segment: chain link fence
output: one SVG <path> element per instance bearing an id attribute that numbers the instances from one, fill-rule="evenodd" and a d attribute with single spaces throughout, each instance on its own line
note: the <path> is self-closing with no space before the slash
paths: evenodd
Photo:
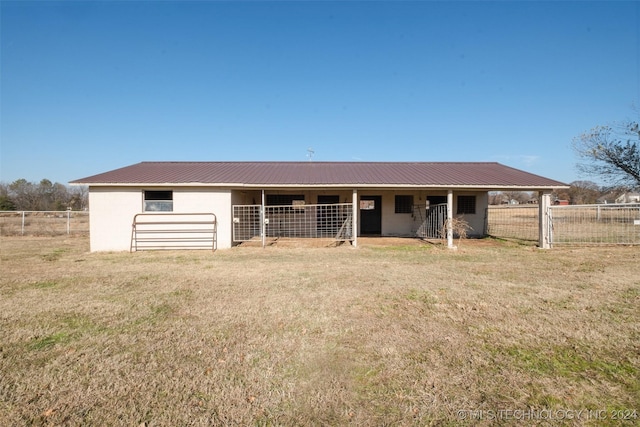
<path id="1" fill-rule="evenodd" d="M 0 211 L 0 235 L 5 236 L 43 236 L 68 235 L 89 235 L 89 211 Z"/>

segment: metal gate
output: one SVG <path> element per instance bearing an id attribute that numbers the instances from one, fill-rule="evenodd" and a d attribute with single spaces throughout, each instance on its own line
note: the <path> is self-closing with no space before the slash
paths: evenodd
<path id="1" fill-rule="evenodd" d="M 321 238 L 344 241 L 352 239 L 352 204 L 347 203 L 343 204 L 292 205 L 280 206 L 264 206 L 264 220 L 262 218 L 262 205 L 233 205 L 233 242 L 244 242 L 261 238 L 263 228 L 261 223 L 264 221 L 265 238 Z"/>
<path id="2" fill-rule="evenodd" d="M 446 237 L 444 234 L 447 217 L 447 203 L 430 206 L 428 210 L 426 205 L 414 205 L 413 211 L 414 225 L 414 231 L 417 236 L 424 239 L 438 239 Z"/>
<path id="3" fill-rule="evenodd" d="M 548 235 L 550 244 L 555 246 L 562 245 L 604 245 L 621 244 L 636 245 L 640 244 L 640 204 L 593 204 L 591 205 L 554 205 L 547 208 L 548 219 L 548 228 L 543 235 Z M 487 210 L 485 234 L 496 237 L 535 241 L 539 241 L 541 223 L 539 216 L 539 206 L 490 206 Z"/>
<path id="4" fill-rule="evenodd" d="M 135 215 L 133 219 L 131 236 L 130 251 L 169 249 L 208 249 L 215 251 L 217 247 L 217 222 L 216 215 L 212 213 L 141 213 Z"/>
<path id="5" fill-rule="evenodd" d="M 556 245 L 569 244 L 592 245 L 623 244 L 636 245 L 640 244 L 640 204 L 603 204 L 599 205 L 583 205 L 549 206 L 551 244 Z"/>
<path id="6" fill-rule="evenodd" d="M 252 240 L 261 237 L 261 205 L 233 205 L 233 225 L 232 229 L 234 242 L 243 242 Z"/>

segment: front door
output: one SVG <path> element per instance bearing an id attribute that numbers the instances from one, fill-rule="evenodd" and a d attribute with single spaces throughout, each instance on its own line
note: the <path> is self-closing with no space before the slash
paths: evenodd
<path id="1" fill-rule="evenodd" d="M 381 196 L 360 196 L 360 235 L 381 235 Z"/>

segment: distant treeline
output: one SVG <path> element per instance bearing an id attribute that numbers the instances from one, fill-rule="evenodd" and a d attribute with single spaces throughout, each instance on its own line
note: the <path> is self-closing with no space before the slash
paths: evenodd
<path id="1" fill-rule="evenodd" d="M 617 197 L 626 192 L 624 188 L 616 188 L 600 186 L 592 181 L 574 181 L 569 184 L 571 188 L 553 191 L 552 198 L 555 200 L 567 200 L 571 205 L 580 204 L 614 203 Z M 535 192 L 515 191 L 504 191 L 502 192 L 491 192 L 489 196 L 489 202 L 491 205 L 538 203 L 538 196 Z"/>
<path id="2" fill-rule="evenodd" d="M 0 183 L 0 210 L 7 211 L 55 211 L 71 209 L 72 210 L 84 210 L 88 208 L 88 192 L 87 188 L 83 186 L 73 187 L 68 187 L 63 184 L 57 183 L 53 183 L 47 179 L 42 179 L 39 183 L 29 182 L 24 179 L 19 179 L 11 183 Z"/>

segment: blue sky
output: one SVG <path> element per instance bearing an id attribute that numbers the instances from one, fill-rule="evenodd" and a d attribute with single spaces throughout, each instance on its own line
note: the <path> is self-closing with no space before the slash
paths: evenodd
<path id="1" fill-rule="evenodd" d="M 313 161 L 495 161 L 566 182 L 587 178 L 577 174 L 571 139 L 596 125 L 637 117 L 640 104 L 640 4 L 636 2 L 433 2 L 429 1 L 363 2 L 241 2 L 101 1 L 25 2 L 1 1 L 0 181 L 9 182 L 19 178 L 65 182 L 139 162 L 155 160 L 307 160 L 308 148 L 314 148 Z"/>

